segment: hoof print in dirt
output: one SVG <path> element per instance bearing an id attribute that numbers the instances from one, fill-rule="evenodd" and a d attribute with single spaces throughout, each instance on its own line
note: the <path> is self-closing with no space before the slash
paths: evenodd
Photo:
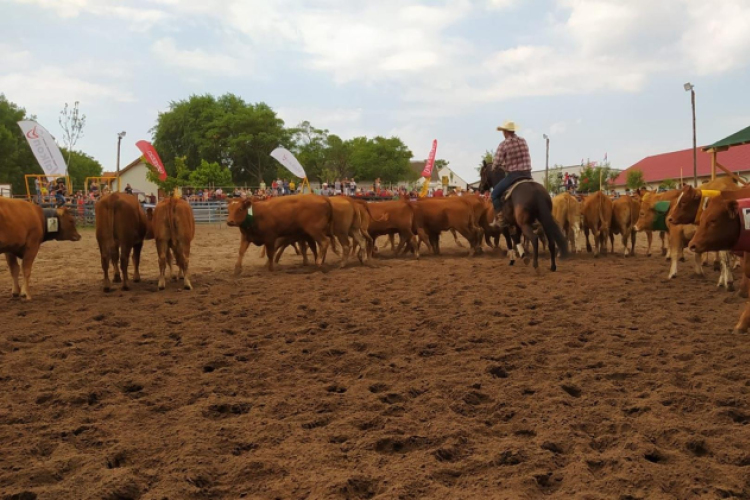
<path id="1" fill-rule="evenodd" d="M 226 403 L 220 404 L 213 404 L 203 411 L 203 416 L 206 418 L 215 419 L 219 419 L 231 417 L 235 417 L 249 413 L 253 406 L 249 403 L 234 403 L 232 404 Z"/>
<path id="2" fill-rule="evenodd" d="M 576 386 L 567 384 L 561 386 L 562 390 L 572 397 L 576 398 L 580 398 L 582 393 L 581 389 Z"/>
<path id="3" fill-rule="evenodd" d="M 329 385 L 326 389 L 326 391 L 330 393 L 341 394 L 345 393 L 347 390 L 346 388 L 341 386 L 335 385 Z"/>
<path id="4" fill-rule="evenodd" d="M 8 496 L 3 497 L 3 500 L 37 500 L 38 497 L 37 494 L 29 491 L 24 491 L 19 493 L 7 495 Z"/>
<path id="5" fill-rule="evenodd" d="M 504 367 L 500 366 L 493 366 L 487 369 L 488 373 L 494 378 L 506 378 L 508 377 L 508 373 Z"/>
<path id="6" fill-rule="evenodd" d="M 375 444 L 375 450 L 380 453 L 387 454 L 401 454 L 425 448 L 430 446 L 431 442 L 427 437 L 412 436 L 406 439 L 398 438 L 385 438 L 378 440 Z"/>
<path id="7" fill-rule="evenodd" d="M 366 477 L 356 476 L 349 479 L 342 485 L 334 488 L 335 492 L 339 497 L 349 499 L 354 499 L 358 500 L 363 499 L 369 499 L 375 497 L 379 492 L 379 485 L 378 481 Z"/>

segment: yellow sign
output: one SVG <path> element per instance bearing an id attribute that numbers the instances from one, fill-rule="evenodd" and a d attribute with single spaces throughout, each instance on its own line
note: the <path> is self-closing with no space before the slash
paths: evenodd
<path id="1" fill-rule="evenodd" d="M 448 176 L 442 176 L 442 185 L 447 187 L 449 184 L 449 180 Z"/>

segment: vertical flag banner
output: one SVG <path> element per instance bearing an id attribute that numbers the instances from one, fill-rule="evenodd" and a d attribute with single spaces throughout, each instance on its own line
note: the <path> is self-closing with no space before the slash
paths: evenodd
<path id="1" fill-rule="evenodd" d="M 66 165 L 60 150 L 50 133 L 42 126 L 36 122 L 31 120 L 19 121 L 18 124 L 27 140 L 37 161 L 47 176 L 61 176 L 66 175 Z"/>
<path id="2" fill-rule="evenodd" d="M 435 160 L 436 153 L 437 147 L 437 140 L 434 139 L 431 151 L 424 169 L 422 173 L 422 177 L 430 178 L 431 176 Z"/>
<path id="3" fill-rule="evenodd" d="M 293 154 L 285 148 L 278 147 L 269 154 L 274 158 L 298 178 L 303 179 L 307 177 L 305 170 Z"/>
<path id="4" fill-rule="evenodd" d="M 152 144 L 147 141 L 141 140 L 136 143 L 136 145 L 140 151 L 144 154 L 145 159 L 158 170 L 160 181 L 164 181 L 167 177 L 166 170 L 158 154 Z"/>

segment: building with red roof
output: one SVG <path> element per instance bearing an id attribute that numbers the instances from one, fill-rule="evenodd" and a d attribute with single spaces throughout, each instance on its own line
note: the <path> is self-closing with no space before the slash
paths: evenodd
<path id="1" fill-rule="evenodd" d="M 622 172 L 614 182 L 615 187 L 621 187 L 625 186 L 628 172 L 632 170 L 642 170 L 645 181 L 650 188 L 656 187 L 665 180 L 674 180 L 679 183 L 681 176 L 684 182 L 692 184 L 693 174 L 693 148 L 646 157 Z M 725 167 L 738 175 L 746 181 L 750 182 L 750 144 L 734 147 L 717 155 L 719 162 Z M 711 153 L 705 152 L 700 147 L 697 152 L 697 173 L 700 182 L 711 179 Z M 717 170 L 717 176 L 725 175 L 723 171 Z"/>

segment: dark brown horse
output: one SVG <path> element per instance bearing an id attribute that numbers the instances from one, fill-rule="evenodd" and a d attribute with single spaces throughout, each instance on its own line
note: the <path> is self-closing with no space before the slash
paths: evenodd
<path id="1" fill-rule="evenodd" d="M 541 184 L 534 182 L 528 182 L 517 186 L 511 193 L 510 202 L 504 204 L 503 208 L 505 219 L 514 232 L 506 229 L 504 233 L 511 257 L 511 265 L 515 263 L 514 253 L 516 248 L 521 257 L 525 254 L 520 243 L 521 235 L 525 236 L 532 244 L 533 250 L 533 268 L 538 269 L 538 251 L 539 239 L 532 225 L 538 220 L 541 224 L 548 241 L 551 259 L 551 270 L 556 271 L 556 255 L 558 246 L 562 258 L 568 255 L 567 241 L 552 216 L 552 202 L 548 193 Z M 506 173 L 501 169 L 492 169 L 491 165 L 484 160 L 480 172 L 480 192 L 491 191 L 493 187 L 505 177 Z M 527 264 L 529 259 L 525 256 L 524 260 Z"/>

